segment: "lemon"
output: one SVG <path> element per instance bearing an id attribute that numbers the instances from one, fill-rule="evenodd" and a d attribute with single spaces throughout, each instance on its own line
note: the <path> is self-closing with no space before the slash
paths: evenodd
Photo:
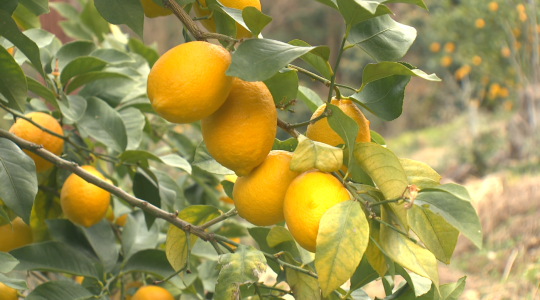
<path id="1" fill-rule="evenodd" d="M 8 53 L 12 55 L 13 56 L 14 51 L 14 47 L 11 47 L 7 49 Z"/>
<path id="2" fill-rule="evenodd" d="M 349 100 L 342 100 L 332 99 L 331 104 L 338 106 L 343 112 L 354 120 L 359 125 L 359 130 L 356 138 L 356 142 L 370 142 L 371 140 L 369 126 L 369 122 L 357 106 Z M 331 129 L 326 118 L 324 118 L 307 127 L 306 136 L 312 140 L 328 144 L 332 146 L 336 146 L 344 143 L 343 139 Z M 311 118 L 311 120 L 321 115 L 324 111 L 327 104 L 323 104 L 315 111 Z"/>
<path id="3" fill-rule="evenodd" d="M 227 7 L 242 10 L 246 7 L 250 6 L 255 8 L 261 11 L 261 7 L 260 0 L 220 0 L 220 3 Z M 245 38 L 252 37 L 252 34 L 240 24 L 236 23 L 237 32 L 236 35 L 236 39 L 240 39 Z M 201 24 L 210 32 L 216 33 L 215 20 L 211 18 L 209 19 L 204 19 L 200 20 Z M 197 17 L 204 17 L 210 15 L 210 10 L 202 8 L 195 2 L 193 6 L 193 9 Z M 198 0 L 204 8 L 206 8 L 206 0 Z"/>
<path id="4" fill-rule="evenodd" d="M 239 176 L 247 176 L 251 170 L 263 162 L 272 148 L 277 128 L 277 115 L 272 96 L 264 83 L 260 82 L 246 82 L 235 78 L 232 89 L 225 103 L 213 114 L 201 121 L 201 128 L 204 141 L 211 156 L 222 165 L 232 170 Z"/>
<path id="5" fill-rule="evenodd" d="M 166 290 L 162 288 L 157 286 L 153 286 L 149 285 L 150 286 L 144 286 L 139 289 L 133 296 L 130 300 L 172 300 L 174 299 L 170 293 Z"/>
<path id="6" fill-rule="evenodd" d="M 233 200 L 227 196 L 225 192 L 224 191 L 223 187 L 220 183 L 216 188 L 221 194 L 219 200 L 225 202 L 225 203 L 234 204 Z M 238 177 L 239 176 L 233 175 L 225 175 L 225 180 L 226 180 L 230 182 L 235 183 Z"/>
<path id="7" fill-rule="evenodd" d="M 496 2 L 490 2 L 488 5 L 489 10 L 493 12 L 498 10 L 498 3 Z"/>
<path id="8" fill-rule="evenodd" d="M 483 19 L 479 18 L 475 21 L 475 26 L 480 29 L 484 27 L 485 25 L 485 21 Z"/>
<path id="9" fill-rule="evenodd" d="M 452 53 L 455 49 L 455 44 L 451 42 L 447 42 L 444 46 L 444 48 L 445 52 L 450 53 Z"/>
<path id="10" fill-rule="evenodd" d="M 164 8 L 158 5 L 151 0 L 140 0 L 143 8 L 144 13 L 147 17 L 151 18 L 155 18 L 161 16 L 165 16 L 169 15 L 173 13 L 171 10 Z"/>
<path id="11" fill-rule="evenodd" d="M 61 190 L 61 206 L 65 216 L 73 223 L 87 228 L 98 223 L 106 214 L 110 204 L 110 193 L 94 185 L 89 183 L 75 174 L 71 174 L 66 180 Z M 82 166 L 82 168 L 100 179 L 105 180 L 104 176 L 91 166 Z"/>
<path id="12" fill-rule="evenodd" d="M 115 217 L 112 209 L 110 205 L 109 208 L 107 210 L 105 217 L 108 221 L 115 224 L 120 227 L 126 226 L 125 225 L 125 224 L 127 220 L 127 214 L 125 214 L 117 218 L 115 222 Z"/>
<path id="13" fill-rule="evenodd" d="M 147 82 L 147 93 L 152 106 L 156 113 L 168 121 L 175 123 L 191 123 L 202 119 L 214 113 L 225 101 L 232 87 L 233 78 L 226 76 L 225 72 L 231 63 L 231 55 L 223 47 L 200 41 L 194 41 L 177 46 L 167 52 L 159 58 L 150 71 Z"/>
<path id="14" fill-rule="evenodd" d="M 16 300 L 19 298 L 16 290 L 7 286 L 0 282 L 0 300 Z"/>
<path id="15" fill-rule="evenodd" d="M 31 227 L 25 224 L 21 218 L 17 217 L 12 222 L 12 226 L 8 223 L 4 225 L 0 226 L 0 252 L 8 252 L 12 250 L 33 243 L 33 232 Z"/>
<path id="16" fill-rule="evenodd" d="M 284 220 L 283 209 L 283 203 L 286 191 L 291 181 L 300 174 L 290 170 L 289 166 L 292 156 L 291 152 L 275 150 L 270 152 L 266 159 L 248 175 L 237 179 L 233 191 L 233 200 L 240 217 L 244 218 L 251 223 L 258 226 L 268 226 L 276 224 Z"/>
<path id="17" fill-rule="evenodd" d="M 26 120 L 19 118 L 11 127 L 9 131 L 10 132 L 23 139 L 38 145 L 42 145 L 47 150 L 57 155 L 61 155 L 63 148 L 63 140 L 43 131 Z M 60 135 L 63 135 L 63 130 L 59 123 L 51 115 L 40 112 L 32 112 L 25 115 L 25 117 L 29 118 L 36 123 L 45 128 Z M 36 172 L 42 172 L 52 167 L 52 164 L 39 156 L 27 150 L 23 150 L 26 154 L 34 160 L 36 168 Z"/>
<path id="18" fill-rule="evenodd" d="M 440 50 L 441 46 L 438 42 L 434 42 L 430 44 L 430 51 L 434 53 L 438 52 Z"/>
<path id="19" fill-rule="evenodd" d="M 286 223 L 290 232 L 294 238 L 302 247 L 311 252 L 315 252 L 316 248 L 316 241 L 319 227 L 319 223 L 324 213 L 330 208 L 336 204 L 351 199 L 348 193 L 338 179 L 329 174 L 318 171 L 308 171 L 295 178 L 291 183 L 286 192 L 284 203 L 284 215 Z"/>
<path id="20" fill-rule="evenodd" d="M 448 56 L 443 56 L 445 57 L 442 57 L 440 62 L 441 66 L 446 67 L 450 66 L 452 63 L 452 58 Z"/>
<path id="21" fill-rule="evenodd" d="M 123 215 L 118 218 L 117 219 L 115 223 L 116 225 L 120 227 L 124 227 L 126 223 L 127 219 L 127 214 L 125 214 Z"/>

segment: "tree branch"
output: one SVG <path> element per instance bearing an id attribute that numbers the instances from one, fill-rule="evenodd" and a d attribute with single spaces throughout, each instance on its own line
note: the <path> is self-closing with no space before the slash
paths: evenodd
<path id="1" fill-rule="evenodd" d="M 277 125 L 292 136 L 292 137 L 297 138 L 300 134 L 300 133 L 290 126 L 292 125 L 278 118 L 277 121 Z"/>

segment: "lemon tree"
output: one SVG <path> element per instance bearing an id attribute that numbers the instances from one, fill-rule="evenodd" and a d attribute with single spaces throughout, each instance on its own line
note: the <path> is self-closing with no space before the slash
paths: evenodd
<path id="1" fill-rule="evenodd" d="M 209 299 L 369 299 L 363 287 L 374 280 L 382 280 L 387 299 L 458 299 L 466 280 L 440 285 L 437 262 L 449 264 L 460 233 L 482 248 L 482 228 L 466 188 L 455 184 L 440 184 L 441 177 L 426 164 L 395 155 L 382 136 L 371 130 L 362 109 L 388 122 L 401 116 L 405 89 L 412 76 L 431 82 L 441 80 L 401 60 L 416 38 L 416 29 L 393 21 L 388 2 L 428 9 L 422 0 L 365 1 L 361 0 L 317 0 L 328 10 L 340 12 L 345 28 L 335 61 L 329 61 L 330 48 L 324 45 L 312 46 L 302 40 L 280 41 L 262 37 L 273 17 L 262 13 L 259 1 L 177 0 L 79 0 L 79 6 L 45 0 L 4 0 L 0 5 L 0 108 L 4 117 L 0 130 L 0 299 Z M 144 16 L 177 18 L 185 41 L 160 56 L 154 46 L 143 43 Z M 363 51 L 374 60 L 361 70 L 362 84 L 353 88 L 336 81 L 343 51 Z M 59 25 L 72 42 L 62 43 L 54 34 L 40 28 L 39 17 L 53 10 L 65 18 Z M 294 105 L 305 105 L 313 114 L 311 120 L 295 123 L 277 117 L 277 110 L 287 111 Z M 329 88 L 323 96 L 298 83 L 301 75 Z M 286 140 L 275 139 L 279 129 L 292 136 Z M 129 36 L 119 25 L 127 26 L 135 35 Z M 431 45 L 432 52 L 443 46 Z M 476 27 L 488 26 L 478 20 Z"/>

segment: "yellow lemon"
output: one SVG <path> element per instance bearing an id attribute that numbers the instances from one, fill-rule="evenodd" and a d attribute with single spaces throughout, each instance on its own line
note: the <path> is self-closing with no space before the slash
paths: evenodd
<path id="1" fill-rule="evenodd" d="M 147 17 L 151 18 L 155 18 L 161 16 L 165 16 L 169 15 L 173 13 L 171 10 L 164 8 L 158 5 L 151 0 L 140 0 L 143 8 L 144 13 Z"/>
<path id="2" fill-rule="evenodd" d="M 319 223 L 322 217 L 327 210 L 336 204 L 350 199 L 350 196 L 339 180 L 329 174 L 318 171 L 309 171 L 302 174 L 292 181 L 286 193 L 284 203 L 284 217 L 289 230 L 297 242 L 304 248 L 312 252 L 316 251 L 316 241 L 319 227 Z"/>
<path id="3" fill-rule="evenodd" d="M 18 295 L 17 290 L 14 289 L 7 286 L 0 282 L 0 300 L 16 300 L 19 298 Z"/>
<path id="4" fill-rule="evenodd" d="M 343 112 L 354 120 L 359 125 L 359 130 L 356 138 L 356 142 L 369 142 L 371 141 L 369 125 L 369 121 L 365 117 L 359 108 L 349 100 L 342 100 L 332 99 L 331 104 L 338 106 Z M 335 146 L 344 143 L 343 139 L 331 129 L 326 118 L 324 118 L 312 124 L 307 127 L 306 136 L 312 140 L 328 144 L 328 145 Z M 324 111 L 327 104 L 323 104 L 315 111 L 311 118 L 311 120 L 321 115 Z"/>
<path id="5" fill-rule="evenodd" d="M 511 54 L 511 52 L 509 48 L 507 47 L 503 47 L 501 50 L 501 55 L 504 57 L 509 57 Z"/>
<path id="6" fill-rule="evenodd" d="M 221 201 L 226 202 L 224 203 L 234 204 L 233 200 L 227 196 L 223 189 L 223 187 L 220 183 L 216 188 L 222 194 L 219 199 Z M 233 175 L 225 175 L 225 180 L 229 181 L 230 182 L 235 183 L 238 177 L 239 176 Z"/>
<path id="7" fill-rule="evenodd" d="M 255 8 L 261 11 L 261 7 L 260 0 L 220 0 L 220 3 L 227 7 L 242 10 L 246 7 L 250 6 Z M 203 8 L 200 7 L 197 2 L 193 4 L 193 9 L 197 17 L 204 17 L 210 15 L 210 10 L 206 9 L 206 1 L 204 0 L 199 1 Z M 242 26 L 236 22 L 237 33 L 236 34 L 236 39 L 239 39 L 251 37 L 252 35 L 249 31 Z M 210 32 L 216 33 L 215 20 L 211 18 L 209 19 L 204 19 L 200 20 L 201 24 Z"/>
<path id="8" fill-rule="evenodd" d="M 488 9 L 493 12 L 498 10 L 498 3 L 496 2 L 490 2 L 488 5 Z"/>
<path id="9" fill-rule="evenodd" d="M 249 175 L 238 178 L 234 186 L 233 193 L 234 204 L 239 213 L 239 216 L 245 219 L 251 223 L 258 226 L 268 226 L 276 224 L 284 220 L 283 209 L 283 204 L 286 191 L 293 179 L 297 177 L 299 173 L 290 171 L 289 166 L 292 156 L 291 152 L 275 150 L 277 151 L 271 151 L 263 163 L 254 169 Z"/>
<path id="10" fill-rule="evenodd" d="M 475 26 L 480 29 L 484 27 L 485 25 L 485 21 L 483 19 L 479 18 L 475 21 Z"/>
<path id="11" fill-rule="evenodd" d="M 35 144 L 42 145 L 47 150 L 57 155 L 61 155 L 63 148 L 63 140 L 43 131 L 26 120 L 19 118 L 11 127 L 9 131 L 19 137 Z M 62 128 L 55 118 L 48 114 L 40 112 L 32 112 L 25 115 L 25 116 L 41 126 L 59 135 L 63 135 L 63 131 Z M 26 154 L 34 160 L 36 168 L 36 172 L 42 172 L 52 167 L 52 164 L 39 156 L 27 150 L 23 150 Z"/>
<path id="12" fill-rule="evenodd" d="M 127 219 L 127 214 L 125 214 L 123 215 L 118 218 L 117 219 L 115 223 L 116 225 L 120 227 L 124 227 L 126 223 Z"/>
<path id="13" fill-rule="evenodd" d="M 14 47 L 11 47 L 7 49 L 8 53 L 12 55 L 13 55 L 14 51 Z"/>
<path id="14" fill-rule="evenodd" d="M 144 286 L 139 289 L 138 290 L 133 296 L 130 300 L 174 300 L 174 299 L 170 293 L 166 290 L 165 289 L 158 286 L 154 286 L 148 285 L 149 286 Z"/>
<path id="15" fill-rule="evenodd" d="M 441 46 L 438 42 L 434 42 L 430 44 L 430 51 L 434 53 L 438 52 L 440 50 Z"/>
<path id="16" fill-rule="evenodd" d="M 61 206 L 65 216 L 73 223 L 87 228 L 98 223 L 106 214 L 110 204 L 110 193 L 94 185 L 89 183 L 75 174 L 71 174 L 66 180 L 61 190 Z M 105 180 L 104 176 L 91 166 L 82 166 L 83 169 L 100 179 Z"/>
<path id="17" fill-rule="evenodd" d="M 482 62 L 482 60 L 480 56 L 477 55 L 472 58 L 472 63 L 476 66 L 480 65 Z"/>
<path id="18" fill-rule="evenodd" d="M 452 63 L 452 58 L 448 56 L 443 56 L 445 57 L 442 57 L 440 62 L 441 66 L 446 67 L 450 66 Z"/>
<path id="19" fill-rule="evenodd" d="M 0 226 L 0 252 L 8 252 L 12 250 L 33 243 L 33 232 L 31 227 L 25 224 L 21 218 L 17 217 L 12 222 L 12 226 L 8 223 L 4 225 Z"/>
<path id="20" fill-rule="evenodd" d="M 222 165 L 232 170 L 239 176 L 247 176 L 251 170 L 263 162 L 272 148 L 277 128 L 277 115 L 272 96 L 265 84 L 261 82 L 246 82 L 235 78 L 232 89 L 225 103 L 213 114 L 201 121 L 201 131 L 208 150 L 212 157 Z"/>
<path id="21" fill-rule="evenodd" d="M 147 93 L 152 106 L 156 113 L 168 121 L 175 123 L 191 123 L 202 119 L 214 113 L 225 101 L 231 89 L 233 78 L 224 74 L 231 62 L 231 56 L 229 52 L 220 46 L 200 41 L 195 41 L 179 45 L 168 51 L 158 59 L 150 71 L 147 82 Z"/>
<path id="22" fill-rule="evenodd" d="M 451 42 L 447 42 L 444 46 L 444 48 L 445 52 L 450 53 L 452 53 L 455 49 L 455 44 Z"/>

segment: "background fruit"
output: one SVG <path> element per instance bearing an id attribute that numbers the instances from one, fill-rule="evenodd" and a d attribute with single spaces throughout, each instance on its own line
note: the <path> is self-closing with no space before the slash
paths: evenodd
<path id="1" fill-rule="evenodd" d="M 17 291 L 14 289 L 7 286 L 0 282 L 0 300 L 17 300 L 18 298 Z"/>
<path id="2" fill-rule="evenodd" d="M 147 83 L 147 92 L 153 108 L 163 118 L 174 123 L 191 123 L 202 119 L 215 112 L 225 101 L 231 89 L 233 78 L 224 75 L 231 62 L 231 54 L 222 47 L 205 42 L 196 41 L 179 45 L 162 55 L 151 69 Z"/>
<path id="3" fill-rule="evenodd" d="M 144 13 L 147 17 L 151 18 L 155 18 L 161 16 L 165 16 L 169 15 L 173 13 L 170 9 L 163 8 L 156 4 L 151 0 L 140 0 L 143 8 Z"/>
<path id="4" fill-rule="evenodd" d="M 271 151 L 262 164 L 253 169 L 249 175 L 238 178 L 234 186 L 233 193 L 234 204 L 238 211 L 240 216 L 256 226 L 268 226 L 276 224 L 284 220 L 283 209 L 283 203 L 286 191 L 291 181 L 300 174 L 289 170 L 289 165 L 292 157 L 292 153 L 285 151 Z"/>
<path id="5" fill-rule="evenodd" d="M 117 226 L 124 227 L 127 220 L 127 214 L 125 214 L 121 216 L 117 218 L 117 219 L 115 223 Z"/>
<path id="6" fill-rule="evenodd" d="M 46 149 L 56 155 L 61 155 L 63 148 L 63 140 L 43 131 L 26 120 L 19 118 L 11 127 L 9 131 L 21 138 L 42 146 Z M 39 112 L 32 112 L 25 115 L 25 117 L 29 118 L 41 126 L 58 134 L 63 136 L 63 132 L 62 128 L 55 118 L 47 114 Z M 26 154 L 34 160 L 36 167 L 36 172 L 42 172 L 52 167 L 51 163 L 31 152 L 26 150 L 23 150 Z"/>
<path id="7" fill-rule="evenodd" d="M 139 289 L 133 296 L 130 300 L 173 300 L 173 298 L 171 294 L 166 290 L 160 287 L 156 286 L 152 286 L 148 285 L 150 286 L 144 286 Z"/>
<path id="8" fill-rule="evenodd" d="M 246 7 L 251 6 L 257 8 L 260 12 L 261 8 L 260 0 L 221 0 L 220 3 L 227 7 L 241 10 Z M 252 34 L 242 26 L 236 22 L 237 33 L 235 38 L 238 39 L 252 37 Z M 201 24 L 210 32 L 216 32 L 215 20 L 211 18 L 212 19 L 206 19 L 200 20 Z M 197 17 L 202 17 L 206 16 L 210 14 L 210 10 L 204 10 L 196 3 L 193 4 L 193 9 Z M 206 8 L 206 2 L 207 1 L 203 0 L 198 1 Z"/>
<path id="9" fill-rule="evenodd" d="M 357 106 L 349 100 L 342 100 L 332 99 L 331 104 L 338 106 L 343 112 L 354 120 L 359 125 L 359 130 L 356 138 L 356 142 L 371 142 L 369 122 Z M 331 129 L 326 118 L 324 118 L 307 127 L 306 136 L 312 140 L 328 144 L 328 145 L 335 146 L 344 143 L 343 139 Z M 315 111 L 311 118 L 314 119 L 323 113 L 327 104 L 323 104 Z"/>
<path id="10" fill-rule="evenodd" d="M 223 187 L 220 183 L 216 188 L 222 195 L 219 199 L 221 201 L 226 202 L 224 203 L 234 204 L 233 200 L 227 196 L 223 189 Z M 226 175 L 225 174 L 224 179 L 233 183 L 235 183 L 238 177 L 239 176 L 233 175 Z"/>
<path id="11" fill-rule="evenodd" d="M 320 219 L 327 210 L 334 205 L 343 201 L 349 200 L 350 196 L 339 180 L 327 173 L 323 173 L 318 171 L 309 171 L 302 174 L 293 180 L 286 192 L 284 204 L 284 214 L 286 223 L 295 240 L 305 249 L 315 253 L 316 246 L 316 240 L 318 232 Z"/>
<path id="12" fill-rule="evenodd" d="M 235 78 L 232 89 L 226 101 L 215 113 L 201 121 L 202 134 L 208 150 L 214 159 L 224 166 L 232 170 L 239 176 L 246 176 L 257 166 L 262 163 L 272 148 L 277 128 L 277 115 L 272 96 L 264 83 L 260 82 L 246 82 Z"/>
<path id="13" fill-rule="evenodd" d="M 30 226 L 26 225 L 21 218 L 17 217 L 12 222 L 13 229 L 9 223 L 4 225 L 0 226 L 0 252 L 8 252 L 14 249 L 24 246 L 33 242 L 33 232 Z"/>
<path id="14" fill-rule="evenodd" d="M 98 187 L 87 182 L 83 179 L 75 174 L 71 174 L 66 180 L 61 191 L 61 206 L 65 216 L 73 223 L 87 228 L 99 222 L 105 216 L 110 204 L 110 193 Z M 91 166 L 82 166 L 82 168 L 100 179 L 105 180 L 104 176 Z"/>

